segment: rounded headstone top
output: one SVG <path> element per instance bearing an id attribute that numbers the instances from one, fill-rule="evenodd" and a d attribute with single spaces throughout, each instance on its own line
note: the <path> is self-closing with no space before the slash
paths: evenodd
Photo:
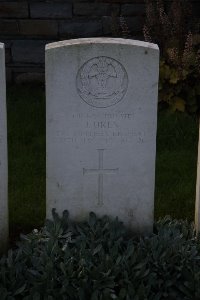
<path id="1" fill-rule="evenodd" d="M 1 43 L 0 41 L 0 49 L 4 49 L 4 43 Z"/>
<path id="2" fill-rule="evenodd" d="M 129 39 L 117 38 L 104 38 L 100 37 L 102 38 L 87 38 L 73 39 L 62 41 L 51 43 L 46 45 L 46 50 L 47 50 L 64 47 L 69 46 L 81 45 L 98 44 L 112 44 L 127 45 L 145 48 L 157 50 L 158 51 L 159 49 L 157 45 L 155 44 L 142 41 Z"/>

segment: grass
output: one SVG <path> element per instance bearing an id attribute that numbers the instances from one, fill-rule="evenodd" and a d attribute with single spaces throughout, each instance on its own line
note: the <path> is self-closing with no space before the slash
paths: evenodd
<path id="1" fill-rule="evenodd" d="M 155 217 L 157 218 L 165 216 L 167 214 L 179 219 L 186 218 L 191 221 L 194 220 L 195 195 L 197 164 L 198 132 L 198 128 L 199 126 L 197 118 L 186 115 L 187 114 L 179 113 L 171 114 L 166 112 L 158 113 L 157 149 L 156 170 L 155 197 Z"/>
<path id="2" fill-rule="evenodd" d="M 11 235 L 19 231 L 28 231 L 34 227 L 38 227 L 42 225 L 45 217 L 45 99 L 44 88 L 32 86 L 26 87 L 19 87 L 13 86 L 8 89 L 8 135 L 9 157 L 9 203 Z M 157 152 L 156 169 L 155 206 L 155 219 L 161 217 L 167 214 L 177 218 L 186 218 L 193 221 L 194 213 L 195 190 L 196 178 L 196 170 L 198 131 L 198 123 L 196 119 L 182 113 L 169 114 L 165 111 L 159 113 L 158 118 Z"/>
<path id="3" fill-rule="evenodd" d="M 9 202 L 10 224 L 11 236 L 12 232 L 28 230 L 33 227 L 42 225 L 45 215 L 45 99 L 44 88 L 31 86 L 29 87 L 13 87 L 8 90 L 8 140 L 9 172 Z"/>

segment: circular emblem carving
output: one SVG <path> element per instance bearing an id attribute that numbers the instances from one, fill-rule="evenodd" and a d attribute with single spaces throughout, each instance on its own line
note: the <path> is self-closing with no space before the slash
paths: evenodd
<path id="1" fill-rule="evenodd" d="M 101 56 L 101 57 L 92 58 L 84 64 L 78 71 L 77 76 L 76 83 L 78 92 L 81 98 L 88 104 L 95 107 L 99 108 L 103 108 L 108 107 L 114 105 L 120 101 L 124 96 L 127 90 L 128 84 L 128 78 L 127 73 L 124 67 L 116 60 L 112 58 L 108 57 Z"/>

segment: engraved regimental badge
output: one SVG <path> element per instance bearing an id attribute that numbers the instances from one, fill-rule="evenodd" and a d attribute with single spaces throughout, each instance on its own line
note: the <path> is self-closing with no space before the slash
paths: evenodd
<path id="1" fill-rule="evenodd" d="M 77 74 L 76 84 L 78 92 L 81 98 L 88 104 L 95 107 L 100 108 L 105 108 L 114 105 L 120 101 L 124 96 L 127 90 L 128 84 L 128 78 L 127 73 L 124 67 L 116 60 L 112 58 L 108 57 L 101 56 L 101 57 L 92 58 L 83 65 L 79 70 Z"/>

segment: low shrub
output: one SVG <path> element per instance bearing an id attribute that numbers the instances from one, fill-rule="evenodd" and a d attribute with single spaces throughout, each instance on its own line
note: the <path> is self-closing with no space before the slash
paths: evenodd
<path id="1" fill-rule="evenodd" d="M 200 66 L 198 72 L 198 65 L 196 61 L 197 56 L 193 58 L 193 61 L 191 57 L 187 64 L 179 64 L 180 68 L 177 67 L 178 61 L 173 63 L 166 60 L 161 59 L 160 64 L 160 69 L 159 92 L 159 104 L 166 104 L 172 111 L 176 111 L 186 112 L 190 114 L 200 114 L 200 86 L 199 82 L 200 76 Z"/>
<path id="2" fill-rule="evenodd" d="M 40 230 L 34 230 L 31 234 L 21 236 L 21 241 L 17 244 L 17 248 L 8 252 L 7 256 L 3 256 L 0 261 L 0 299 L 34 299 L 81 299 L 92 300 L 99 299 L 154 300 L 165 299 L 169 300 L 200 299 L 200 240 L 196 238 L 193 226 L 185 221 L 177 221 L 166 218 L 155 224 L 154 233 L 149 236 L 138 237 L 128 232 L 121 222 L 117 220 L 111 220 L 107 217 L 98 218 L 91 212 L 87 222 L 71 223 L 66 210 L 61 218 L 53 210 L 53 221 L 47 220 L 45 226 Z"/>
<path id="3" fill-rule="evenodd" d="M 192 12 L 192 2 L 187 0 L 173 0 L 169 3 L 163 0 L 146 0 L 146 20 L 143 30 L 145 41 L 157 43 L 159 45 L 161 54 L 159 90 L 159 99 L 161 106 L 168 107 L 173 111 L 186 111 L 191 114 L 200 114 L 200 86 L 199 82 L 200 76 L 200 18 L 195 18 Z"/>

